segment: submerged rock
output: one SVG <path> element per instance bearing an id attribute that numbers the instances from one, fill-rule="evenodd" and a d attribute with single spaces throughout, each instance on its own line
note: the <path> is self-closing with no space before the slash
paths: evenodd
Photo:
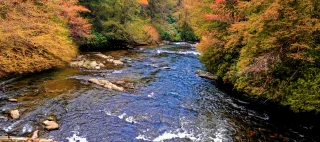
<path id="1" fill-rule="evenodd" d="M 215 80 L 218 78 L 217 76 L 212 74 L 212 73 L 205 71 L 201 70 L 197 70 L 196 73 L 199 77 L 210 79 Z"/>
<path id="2" fill-rule="evenodd" d="M 89 82 L 94 83 L 98 85 L 102 86 L 106 88 L 115 90 L 120 91 L 124 91 L 124 88 L 122 87 L 120 87 L 112 83 L 107 80 L 101 80 L 94 78 L 92 78 L 88 80 Z"/>
<path id="3" fill-rule="evenodd" d="M 19 110 L 12 110 L 11 109 L 10 114 L 13 119 L 18 119 L 20 117 Z"/>
<path id="4" fill-rule="evenodd" d="M 48 120 L 46 120 L 42 122 L 45 126 L 46 129 L 49 130 L 54 130 L 59 129 L 60 126 L 59 125 L 57 122 Z"/>

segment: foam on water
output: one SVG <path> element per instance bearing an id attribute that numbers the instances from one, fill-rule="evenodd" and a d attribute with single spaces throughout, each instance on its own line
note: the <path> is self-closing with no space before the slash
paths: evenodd
<path id="1" fill-rule="evenodd" d="M 125 122 L 133 123 L 137 123 L 137 122 L 133 116 L 127 116 L 127 114 L 125 113 L 123 113 L 117 116 L 117 115 L 112 113 L 111 111 L 107 110 L 103 110 L 101 111 L 106 113 L 105 114 L 109 115 L 107 116 L 112 116 L 119 117 L 117 118 L 127 121 Z"/>
<path id="2" fill-rule="evenodd" d="M 155 95 L 153 91 L 152 93 L 148 94 L 148 97 L 151 98 Z"/>
<path id="3" fill-rule="evenodd" d="M 125 115 L 126 117 L 126 113 L 124 113 L 120 115 L 119 114 L 118 118 L 123 119 L 124 117 Z"/>
<path id="4" fill-rule="evenodd" d="M 190 134 L 186 132 L 166 132 L 161 135 L 157 137 L 152 141 L 157 142 L 158 142 L 166 140 L 168 140 L 176 138 L 185 138 L 189 139 L 193 141 L 200 141 L 192 134 Z"/>
<path id="5" fill-rule="evenodd" d="M 178 54 L 186 55 L 187 54 L 200 55 L 200 52 L 194 51 L 177 51 L 179 52 L 173 51 L 159 50 L 157 50 L 157 52 L 158 54 L 163 53 Z"/>
<path id="6" fill-rule="evenodd" d="M 216 142 L 221 142 L 225 139 L 224 138 L 223 132 L 226 131 L 225 129 L 221 127 L 222 128 L 219 128 L 215 134 L 215 138 L 213 138 L 213 141 Z"/>
<path id="7" fill-rule="evenodd" d="M 153 141 L 147 138 L 145 137 L 147 136 L 141 135 L 140 135 L 135 138 L 135 139 L 147 141 Z"/>
<path id="8" fill-rule="evenodd" d="M 79 136 L 78 137 L 76 133 L 74 133 L 73 136 L 66 138 L 68 141 L 69 142 L 88 142 L 86 138 Z"/>
<path id="9" fill-rule="evenodd" d="M 124 120 L 130 123 L 136 123 L 136 119 L 135 121 L 134 117 L 130 116 L 128 117 Z"/>

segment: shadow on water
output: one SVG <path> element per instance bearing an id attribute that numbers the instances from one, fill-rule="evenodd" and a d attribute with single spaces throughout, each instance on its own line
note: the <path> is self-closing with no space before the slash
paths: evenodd
<path id="1" fill-rule="evenodd" d="M 318 141 L 319 137 L 298 131 L 293 127 L 272 122 L 267 111 L 251 108 L 248 102 L 230 96 L 217 88 L 215 82 L 198 77 L 195 72 L 200 69 L 204 69 L 198 58 L 200 54 L 194 48 L 171 45 L 167 46 L 142 48 L 126 50 L 108 51 L 101 53 L 112 56 L 124 62 L 124 66 L 116 66 L 109 64 L 101 70 L 92 70 L 67 68 L 57 69 L 2 82 L 0 84 L 3 89 L 0 92 L 0 135 L 8 134 L 22 136 L 29 136 L 34 130 L 40 130 L 40 137 L 52 138 L 58 141 L 156 141 L 287 141 Z M 106 79 L 125 88 L 124 92 L 110 90 L 87 82 L 91 78 Z M 49 116 L 54 116 L 60 125 L 59 130 L 47 131 L 40 122 Z M 19 109 L 21 117 L 14 121 L 8 116 L 8 112 L 13 109 Z M 94 57 L 94 53 L 83 52 L 89 59 L 102 60 Z M 16 98 L 19 102 L 9 102 L 7 98 Z"/>

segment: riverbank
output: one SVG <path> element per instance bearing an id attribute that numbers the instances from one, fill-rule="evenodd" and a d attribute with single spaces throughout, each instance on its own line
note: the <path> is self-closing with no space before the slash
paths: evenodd
<path id="1" fill-rule="evenodd" d="M 9 79 L 16 76 L 21 76 L 34 73 L 38 73 L 42 71 L 49 70 L 55 67 L 62 68 L 68 66 L 69 62 L 74 59 L 83 52 L 101 52 L 123 50 L 132 49 L 136 47 L 144 47 L 148 46 L 153 47 L 160 45 L 168 45 L 178 43 L 182 46 L 187 46 L 194 47 L 196 43 L 182 42 L 178 42 L 162 41 L 156 44 L 152 45 L 146 45 L 136 44 L 124 41 L 110 41 L 104 48 L 90 47 L 95 45 L 84 45 L 80 46 L 78 51 L 76 44 L 71 47 L 61 48 L 56 49 L 54 48 L 38 48 L 36 47 L 24 49 L 26 46 L 19 47 L 15 47 L 5 48 L 8 50 L 0 50 L 0 81 L 3 80 Z"/>
<path id="2" fill-rule="evenodd" d="M 304 132 L 305 134 L 309 134 L 318 137 L 318 133 L 320 130 L 320 123 L 317 122 L 320 120 L 320 114 L 319 114 L 315 112 L 297 112 L 299 113 L 292 111 L 287 105 L 287 107 L 282 105 L 278 102 L 271 100 L 259 98 L 252 98 L 249 94 L 249 96 L 242 92 L 237 91 L 232 84 L 228 84 L 224 82 L 220 79 L 219 79 L 215 81 L 215 83 L 217 87 L 225 92 L 232 97 L 234 97 L 245 102 L 249 102 L 246 105 L 247 107 L 257 111 L 263 112 L 267 113 L 271 122 L 286 127 L 293 127 L 298 131 Z"/>

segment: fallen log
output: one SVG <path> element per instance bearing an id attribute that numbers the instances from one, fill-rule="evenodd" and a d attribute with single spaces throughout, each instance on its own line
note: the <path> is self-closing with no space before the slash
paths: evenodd
<path id="1" fill-rule="evenodd" d="M 55 141 L 50 139 L 36 138 L 21 137 L 17 137 L 11 136 L 10 137 L 6 136 L 0 136 L 0 142 L 57 142 Z"/>

